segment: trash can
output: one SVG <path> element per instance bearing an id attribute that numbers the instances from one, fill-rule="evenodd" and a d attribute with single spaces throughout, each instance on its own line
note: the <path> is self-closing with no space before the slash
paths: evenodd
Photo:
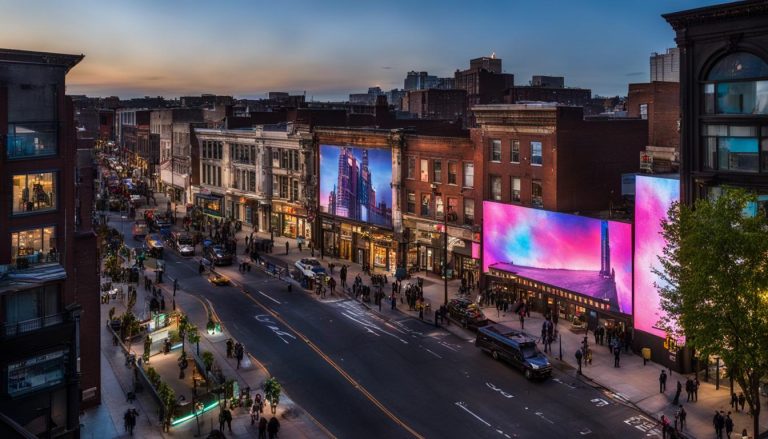
<path id="1" fill-rule="evenodd" d="M 647 347 L 645 347 L 641 349 L 644 365 L 651 359 L 651 349 Z"/>

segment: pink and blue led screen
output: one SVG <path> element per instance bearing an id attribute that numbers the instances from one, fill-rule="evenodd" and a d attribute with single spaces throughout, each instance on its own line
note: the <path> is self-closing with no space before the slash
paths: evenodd
<path id="1" fill-rule="evenodd" d="M 487 273 L 490 265 L 515 273 L 519 276 L 590 297 L 602 303 L 609 303 L 611 311 L 632 314 L 632 230 L 630 224 L 614 221 L 610 221 L 492 202 L 483 202 L 483 270 Z"/>
<path id="2" fill-rule="evenodd" d="M 653 177 L 638 175 L 636 179 L 635 220 L 635 268 L 634 275 L 635 309 L 634 323 L 636 329 L 643 331 L 662 338 L 666 338 L 666 332 L 657 325 L 661 317 L 660 298 L 656 285 L 663 286 L 663 281 L 653 272 L 653 268 L 660 268 L 660 263 L 658 258 L 663 252 L 666 242 L 662 235 L 661 222 L 666 219 L 668 210 L 672 203 L 680 200 L 680 183 L 678 179 Z"/>
<path id="3" fill-rule="evenodd" d="M 392 227 L 392 151 L 388 149 L 361 148 L 349 146 L 320 145 L 320 208 L 322 212 L 352 220 L 374 224 L 379 226 Z"/>

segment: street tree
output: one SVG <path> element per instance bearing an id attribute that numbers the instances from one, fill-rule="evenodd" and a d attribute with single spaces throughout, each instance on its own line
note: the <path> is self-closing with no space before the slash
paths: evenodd
<path id="1" fill-rule="evenodd" d="M 718 356 L 723 360 L 731 375 L 744 391 L 753 421 L 754 437 L 759 434 L 760 395 L 759 390 L 761 379 L 768 375 L 768 218 L 764 210 L 752 215 L 748 207 L 758 206 L 756 196 L 739 189 L 728 188 L 715 200 L 702 199 L 696 202 L 694 207 L 676 203 L 670 207 L 667 219 L 662 222 L 662 234 L 667 244 L 659 258 L 661 268 L 654 270 L 663 282 L 657 285 L 661 298 L 661 307 L 666 315 L 658 324 L 678 340 L 685 336 L 687 345 L 695 351 L 700 359 Z"/>

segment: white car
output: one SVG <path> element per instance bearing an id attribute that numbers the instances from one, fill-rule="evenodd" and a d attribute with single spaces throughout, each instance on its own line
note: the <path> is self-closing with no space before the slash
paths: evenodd
<path id="1" fill-rule="evenodd" d="M 318 260 L 313 258 L 303 258 L 300 260 L 295 262 L 295 265 L 303 275 L 309 277 L 313 277 L 319 273 L 325 273 L 325 269 L 323 268 Z"/>

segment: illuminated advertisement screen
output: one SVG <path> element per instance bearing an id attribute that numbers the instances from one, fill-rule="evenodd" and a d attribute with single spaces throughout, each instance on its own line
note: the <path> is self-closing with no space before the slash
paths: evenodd
<path id="1" fill-rule="evenodd" d="M 636 181 L 635 216 L 635 263 L 634 280 L 635 302 L 635 328 L 662 338 L 666 338 L 666 332 L 657 325 L 661 315 L 660 298 L 656 285 L 663 285 L 662 281 L 651 269 L 660 267 L 658 256 L 662 254 L 666 242 L 662 236 L 661 221 L 667 218 L 667 212 L 671 204 L 680 199 L 680 184 L 678 179 L 663 178 L 638 175 Z"/>
<path id="2" fill-rule="evenodd" d="M 490 266 L 515 273 L 519 276 L 593 298 L 601 303 L 608 304 L 611 311 L 632 314 L 632 233 L 630 224 L 614 221 L 610 221 L 486 201 L 483 205 L 483 270 L 487 273 Z"/>
<path id="3" fill-rule="evenodd" d="M 390 149 L 371 149 L 348 146 L 320 145 L 320 212 L 352 220 L 365 222 L 384 227 L 392 227 L 392 157 Z"/>

